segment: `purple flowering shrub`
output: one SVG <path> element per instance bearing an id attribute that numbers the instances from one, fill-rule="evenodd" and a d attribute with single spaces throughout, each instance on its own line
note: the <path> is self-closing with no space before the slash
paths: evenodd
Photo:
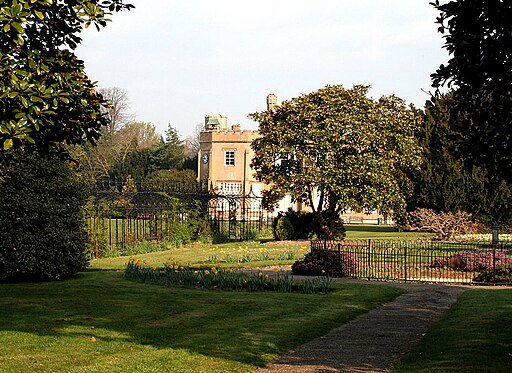
<path id="1" fill-rule="evenodd" d="M 496 265 L 512 264 L 512 258 L 507 257 L 504 252 L 496 252 L 494 258 L 493 252 L 485 251 L 459 251 L 454 254 L 446 257 L 439 257 L 434 260 L 432 264 L 432 268 L 448 268 L 463 271 L 481 271 L 492 267 Z"/>
<path id="2" fill-rule="evenodd" d="M 295 262 L 292 266 L 292 272 L 297 275 L 322 275 L 324 274 L 341 277 L 346 276 L 354 272 L 360 263 L 355 253 L 345 252 L 338 253 L 338 251 L 328 250 L 315 250 L 305 255 L 304 260 Z"/>

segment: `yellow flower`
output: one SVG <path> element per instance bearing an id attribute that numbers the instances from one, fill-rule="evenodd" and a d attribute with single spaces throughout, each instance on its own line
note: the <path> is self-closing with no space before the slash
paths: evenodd
<path id="1" fill-rule="evenodd" d="M 262 271 L 261 273 L 260 271 L 258 274 L 259 277 L 262 277 L 263 275 Z"/>
<path id="2" fill-rule="evenodd" d="M 274 273 L 277 273 L 278 271 L 277 267 L 276 269 L 275 267 L 273 270 Z"/>
<path id="3" fill-rule="evenodd" d="M 206 270 L 204 271 L 205 275 L 209 275 L 210 273 L 210 271 L 208 270 Z"/>
<path id="4" fill-rule="evenodd" d="M 195 272 L 194 270 L 194 275 L 197 275 L 198 273 L 197 269 Z"/>
<path id="5" fill-rule="evenodd" d="M 269 277 L 268 273 L 266 276 L 265 274 L 265 279 L 268 279 Z"/>

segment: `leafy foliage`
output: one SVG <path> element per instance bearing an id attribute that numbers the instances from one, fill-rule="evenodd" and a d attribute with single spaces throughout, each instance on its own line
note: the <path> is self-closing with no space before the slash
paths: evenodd
<path id="1" fill-rule="evenodd" d="M 292 224 L 291 223 L 289 218 L 285 216 L 282 216 L 278 218 L 275 230 L 275 238 L 280 241 L 284 240 L 288 240 L 294 238 L 294 228 Z"/>
<path id="2" fill-rule="evenodd" d="M 69 166 L 58 160 L 42 158 L 36 154 L 12 151 L 0 153 L 0 281 L 13 280 L 55 280 L 69 277 L 84 269 L 88 263 L 85 224 L 81 209 L 88 195 L 87 188 L 78 180 Z"/>
<path id="3" fill-rule="evenodd" d="M 339 252 L 332 250 L 312 250 L 311 252 L 305 255 L 304 260 L 297 261 L 292 266 L 293 273 L 299 275 L 329 275 L 341 277 L 354 273 L 359 265 L 359 261 L 357 258 L 355 253 L 347 252 Z"/>
<path id="4" fill-rule="evenodd" d="M 480 271 L 494 268 L 494 266 L 498 265 L 512 264 L 512 259 L 507 257 L 504 252 L 499 251 L 495 253 L 491 251 L 461 251 L 449 256 L 436 258 L 432 264 L 432 267 L 437 268 L 449 268 L 462 271 Z"/>
<path id="5" fill-rule="evenodd" d="M 256 155 L 251 164 L 260 179 L 273 187 L 265 194 L 271 205 L 288 194 L 294 199 L 304 203 L 312 209 L 326 237 L 333 237 L 340 213 L 348 209 L 359 211 L 377 209 L 384 213 L 394 212 L 395 220 L 402 218 L 405 210 L 405 199 L 411 188 L 405 171 L 416 168 L 420 162 L 419 148 L 414 137 L 421 118 L 416 111 L 406 107 L 405 103 L 395 96 L 383 97 L 378 101 L 367 98 L 368 87 L 358 85 L 349 90 L 339 86 L 327 86 L 317 91 L 285 102 L 273 110 L 251 114 L 251 118 L 259 122 L 261 137 L 252 143 Z"/>
<path id="6" fill-rule="evenodd" d="M 425 108 L 425 119 L 417 137 L 423 150 L 425 160 L 420 170 L 413 172 L 411 177 L 414 182 L 414 193 L 407 203 L 410 211 L 420 208 L 428 208 L 439 211 L 467 211 L 485 224 L 499 223 L 512 225 L 512 211 L 510 207 L 512 191 L 510 185 L 484 167 L 477 165 L 473 165 L 458 153 L 460 139 L 463 134 L 457 130 L 468 114 L 458 110 L 454 91 L 450 93 L 436 97 L 427 102 Z"/>
<path id="7" fill-rule="evenodd" d="M 450 1 L 441 3 L 437 0 L 432 4 L 440 13 L 438 19 L 439 31 L 445 35 L 445 47 L 451 55 L 447 64 L 442 64 L 432 76 L 433 87 L 447 86 L 454 89 L 451 110 L 458 115 L 457 121 L 450 123 L 452 134 L 452 154 L 463 161 L 462 165 L 465 173 L 471 178 L 474 173 L 478 173 L 478 179 L 487 178 L 483 189 L 489 193 L 478 193 L 486 201 L 478 201 L 476 207 L 485 211 L 485 204 L 497 204 L 496 215 L 492 216 L 492 207 L 480 214 L 473 209 L 469 210 L 484 219 L 485 215 L 491 224 L 510 224 L 512 220 L 510 212 L 512 175 L 509 171 L 512 165 L 512 151 L 510 138 L 512 137 L 512 90 L 512 24 L 510 20 L 512 16 L 512 3 L 508 1 L 468 0 Z"/>
<path id="8" fill-rule="evenodd" d="M 203 268 L 198 269 L 187 266 L 182 266 L 172 258 L 165 263 L 163 271 L 155 267 L 151 267 L 142 261 L 129 260 L 125 273 L 125 277 L 132 280 L 151 283 L 162 283 L 173 286 L 196 287 L 208 289 L 215 289 L 245 291 L 268 291 L 289 292 L 318 293 L 326 293 L 333 290 L 333 283 L 332 279 L 326 277 L 318 279 L 296 282 L 289 276 L 285 273 L 277 271 L 272 275 L 264 274 L 261 271 L 255 274 L 250 274 L 240 271 L 227 270 L 214 267 Z"/>
<path id="9" fill-rule="evenodd" d="M 512 285 L 512 265 L 511 264 L 507 265 L 500 265 L 495 268 L 488 268 L 481 271 L 475 279 L 475 282 L 479 282 L 501 284 L 505 284 Z"/>
<path id="10" fill-rule="evenodd" d="M 84 71 L 84 64 L 72 52 L 82 40 L 78 35 L 82 29 L 92 24 L 99 28 L 106 25 L 108 16 L 113 12 L 132 8 L 132 6 L 123 4 L 121 0 L 90 1 L 82 0 L 65 1 L 61 0 L 5 0 L 0 10 L 1 44 L 0 49 L 0 145 L 3 149 L 18 148 L 24 145 L 33 144 L 41 151 L 46 152 L 62 143 L 81 144 L 87 141 L 93 142 L 99 138 L 101 126 L 107 125 L 107 120 L 101 111 L 108 103 L 95 89 L 94 83 L 89 80 Z"/>

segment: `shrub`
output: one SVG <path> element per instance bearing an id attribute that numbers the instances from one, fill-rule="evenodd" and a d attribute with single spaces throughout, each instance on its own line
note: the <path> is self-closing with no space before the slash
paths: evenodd
<path id="1" fill-rule="evenodd" d="M 437 257 L 432 264 L 432 267 L 437 268 L 449 268 L 454 270 L 467 271 L 481 271 L 489 268 L 493 268 L 495 265 L 512 264 L 512 259 L 507 257 L 504 252 L 497 252 L 494 254 L 490 251 L 459 251 L 452 255 L 445 257 Z"/>
<path id="2" fill-rule="evenodd" d="M 339 252 L 331 250 L 315 250 L 305 255 L 304 260 L 295 262 L 292 266 L 293 273 L 299 275 L 321 275 L 326 274 L 341 277 L 346 276 L 355 271 L 359 264 L 359 261 L 355 253 L 345 252 Z"/>
<path id="3" fill-rule="evenodd" d="M 276 225 L 275 234 L 275 238 L 280 241 L 285 240 L 293 239 L 294 237 L 294 229 L 291 223 L 289 218 L 285 216 L 281 216 L 278 220 Z"/>
<path id="4" fill-rule="evenodd" d="M 494 283 L 507 284 L 512 285 L 512 265 L 499 265 L 495 269 L 489 268 L 482 270 L 474 280 L 475 282 Z"/>
<path id="5" fill-rule="evenodd" d="M 437 212 L 431 209 L 421 208 L 410 213 L 410 217 L 411 223 L 409 229 L 419 231 L 434 233 L 437 240 L 448 240 L 453 239 L 460 235 L 477 233 L 482 229 L 482 225 L 473 218 L 471 214 L 461 211 L 453 213 L 451 212 Z"/>
<path id="6" fill-rule="evenodd" d="M 220 244 L 229 242 L 229 237 L 227 234 L 220 232 L 213 234 L 212 243 L 215 244 Z"/>
<path id="7" fill-rule="evenodd" d="M 57 159 L 40 157 L 36 154 L 29 154 L 22 151 L 0 152 L 0 281 L 37 280 L 54 280 L 68 278 L 85 268 L 88 264 L 87 237 L 82 209 L 88 194 L 86 185 L 77 178 L 68 164 Z"/>
<path id="8" fill-rule="evenodd" d="M 288 218 L 293 227 L 294 231 L 294 239 L 311 239 L 318 236 L 322 236 L 322 231 L 320 226 L 314 214 L 310 212 L 306 213 L 293 211 L 292 209 L 288 209 L 285 213 L 281 212 L 278 215 L 276 219 L 274 219 L 273 227 L 274 239 L 276 236 L 276 227 L 279 220 L 283 216 Z"/>

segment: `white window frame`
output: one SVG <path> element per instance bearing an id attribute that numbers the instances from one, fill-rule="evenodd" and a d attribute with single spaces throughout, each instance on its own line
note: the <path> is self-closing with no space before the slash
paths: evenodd
<path id="1" fill-rule="evenodd" d="M 230 167 L 234 167 L 236 163 L 235 164 L 236 152 L 234 149 L 229 149 L 231 150 L 225 150 L 224 153 L 224 165 Z"/>

